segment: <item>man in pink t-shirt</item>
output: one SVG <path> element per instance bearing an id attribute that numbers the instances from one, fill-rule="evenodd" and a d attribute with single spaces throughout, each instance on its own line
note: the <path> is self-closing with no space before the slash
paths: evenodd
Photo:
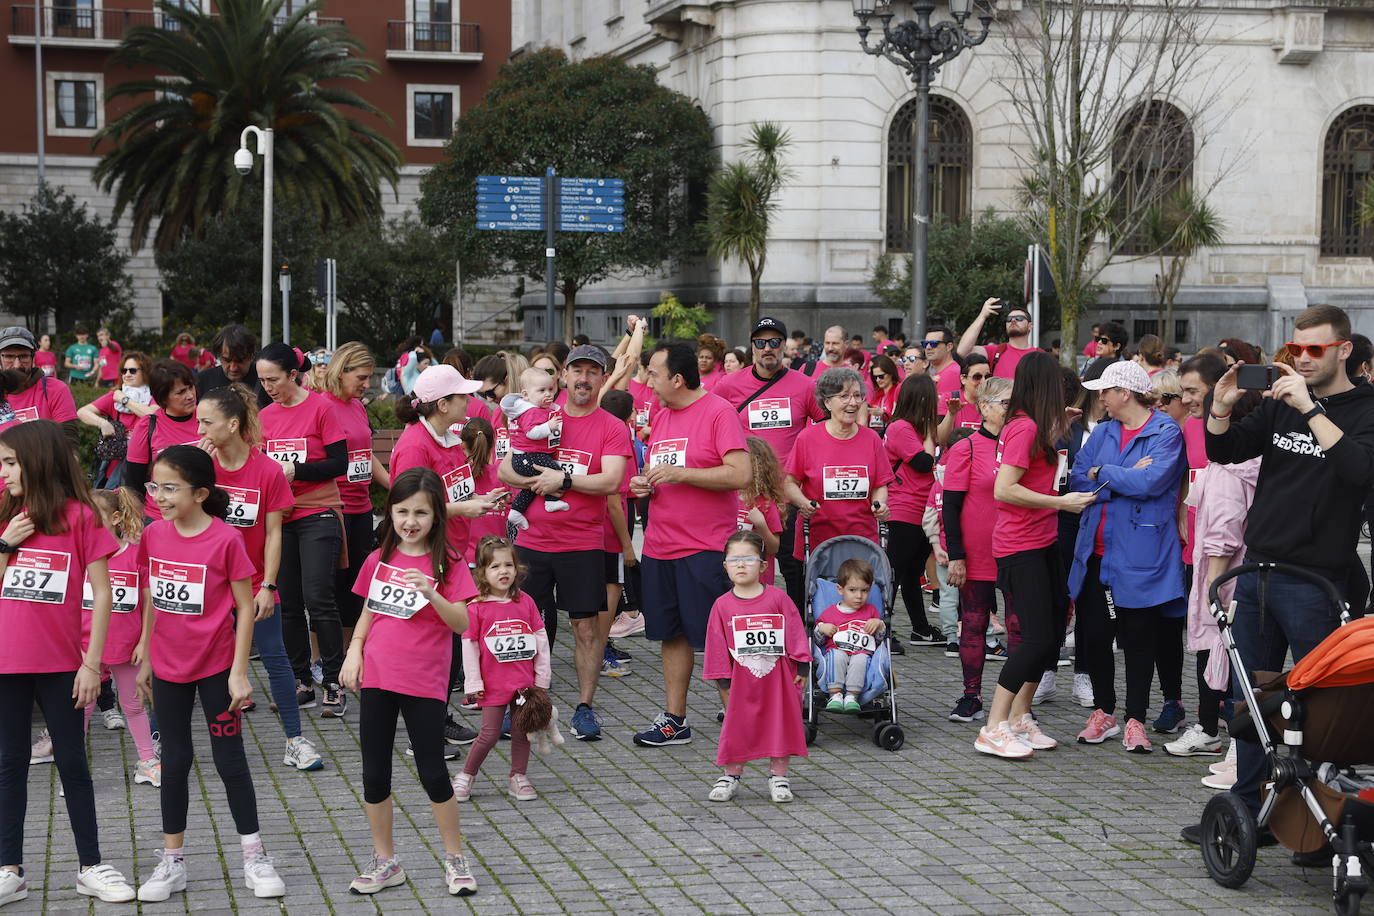
<path id="1" fill-rule="evenodd" d="M 661 642 L 667 708 L 647 730 L 633 737 L 638 746 L 659 746 L 690 743 L 692 735 L 686 721 L 686 701 L 697 650 L 704 648 L 710 608 L 731 587 L 723 566 L 725 540 L 737 529 L 738 490 L 750 480 L 751 464 L 736 411 L 723 399 L 701 388 L 695 353 L 688 344 L 660 342 L 649 359 L 648 382 L 663 407 L 652 426 L 645 472 L 631 479 L 632 495 L 651 498 L 651 513 L 642 549 L 643 609 L 647 638 Z"/>
<path id="2" fill-rule="evenodd" d="M 954 344 L 952 333 L 948 328 L 941 326 L 933 326 L 927 330 L 922 343 L 928 364 L 928 373 L 936 383 L 937 397 L 937 413 L 942 416 L 947 412 L 947 402 L 949 398 L 960 393 L 962 386 L 960 364 L 953 358 Z"/>
<path id="3" fill-rule="evenodd" d="M 20 390 L 10 392 L 5 400 L 14 413 L 14 420 L 20 422 L 42 419 L 49 419 L 61 424 L 74 450 L 78 447 L 79 427 L 74 399 L 69 387 L 58 378 L 48 376 L 40 369 L 34 368 L 34 355 L 37 345 L 31 332 L 23 326 L 12 326 L 0 330 L 0 369 L 16 370 L 27 376 L 27 384 Z"/>
<path id="4" fill-rule="evenodd" d="M 1032 343 L 1032 329 L 1029 311 L 1025 307 L 1012 305 L 1001 299 L 989 298 L 984 303 L 979 315 L 962 334 L 956 349 L 960 358 L 978 350 L 984 352 L 992 366 L 992 376 L 1010 379 L 1014 379 L 1016 366 L 1026 354 L 1039 350 Z M 994 315 L 1001 315 L 1004 321 L 1008 342 L 1003 344 L 988 344 L 977 348 L 977 342 L 987 320 Z"/>

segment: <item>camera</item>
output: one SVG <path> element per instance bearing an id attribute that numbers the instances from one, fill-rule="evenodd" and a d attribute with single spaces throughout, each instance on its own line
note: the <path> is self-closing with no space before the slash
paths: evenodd
<path id="1" fill-rule="evenodd" d="M 1243 364 L 1238 367 L 1236 375 L 1237 388 L 1249 390 L 1268 390 L 1279 377 L 1281 371 L 1274 365 L 1257 365 Z"/>
<path id="2" fill-rule="evenodd" d="M 233 163 L 236 170 L 240 175 L 250 175 L 253 169 L 253 154 L 246 148 L 242 147 L 235 153 Z"/>

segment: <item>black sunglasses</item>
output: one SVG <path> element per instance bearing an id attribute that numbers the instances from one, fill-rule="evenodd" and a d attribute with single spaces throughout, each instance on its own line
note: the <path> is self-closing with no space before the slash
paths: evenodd
<path id="1" fill-rule="evenodd" d="M 1110 338 L 1102 336 L 1095 337 L 1096 342 L 1101 343 L 1108 344 L 1112 344 L 1113 340 Z"/>
<path id="2" fill-rule="evenodd" d="M 782 345 L 782 338 L 755 338 L 751 340 L 752 346 L 757 349 L 779 349 Z"/>
<path id="3" fill-rule="evenodd" d="M 1181 394 L 1167 393 L 1161 393 L 1160 398 L 1163 403 L 1167 403 L 1173 400 L 1181 399 L 1182 395 Z"/>
<path id="4" fill-rule="evenodd" d="M 121 370 L 121 374 L 127 375 L 132 374 L 136 374 L 141 370 L 137 367 L 126 367 Z"/>

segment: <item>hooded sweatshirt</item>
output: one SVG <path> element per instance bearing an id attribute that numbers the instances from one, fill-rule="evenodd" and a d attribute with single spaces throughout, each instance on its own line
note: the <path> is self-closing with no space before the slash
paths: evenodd
<path id="1" fill-rule="evenodd" d="M 1220 435 L 1207 431 L 1206 447 L 1209 460 L 1234 465 L 1259 456 L 1261 463 L 1245 535 L 1248 560 L 1292 563 L 1343 584 L 1357 543 L 1365 499 L 1374 481 L 1374 387 L 1359 384 L 1353 389 L 1315 400 L 1344 435 L 1330 450 L 1323 450 L 1298 410 L 1271 398 Z"/>

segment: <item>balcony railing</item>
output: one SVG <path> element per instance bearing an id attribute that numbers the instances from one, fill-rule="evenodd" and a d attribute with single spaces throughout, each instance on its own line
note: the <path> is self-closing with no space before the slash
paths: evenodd
<path id="1" fill-rule="evenodd" d="M 136 25 L 161 26 L 170 30 L 176 28 L 175 20 L 165 19 L 160 12 L 151 10 L 99 9 L 43 5 L 42 9 L 43 19 L 43 42 L 56 45 L 76 47 L 113 47 L 123 39 L 129 29 Z M 16 5 L 11 7 L 9 42 L 21 44 L 33 44 L 35 39 L 36 5 Z M 315 22 L 321 25 L 343 25 L 344 19 L 320 17 Z M 284 17 L 275 22 L 278 28 L 286 22 Z"/>
<path id="2" fill-rule="evenodd" d="M 387 57 L 395 59 L 420 59 L 481 60 L 480 24 L 424 21 L 388 21 L 387 26 Z"/>

